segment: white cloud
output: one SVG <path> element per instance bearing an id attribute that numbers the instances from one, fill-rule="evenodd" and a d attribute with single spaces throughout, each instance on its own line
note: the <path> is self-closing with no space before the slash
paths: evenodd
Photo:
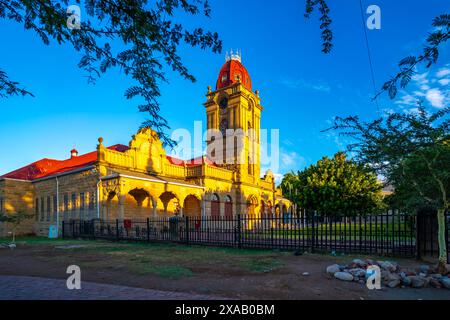
<path id="1" fill-rule="evenodd" d="M 417 97 L 413 96 L 415 95 L 407 94 L 403 94 L 405 95 L 402 95 L 401 99 L 399 99 L 394 102 L 395 104 L 404 105 L 416 105 L 417 103 Z"/>
<path id="2" fill-rule="evenodd" d="M 261 167 L 262 172 L 268 171 L 266 169 L 271 169 L 273 171 L 276 183 L 279 184 L 281 181 L 285 173 L 293 171 L 296 172 L 303 169 L 306 165 L 306 159 L 300 155 L 296 152 L 291 150 L 285 150 L 281 149 L 280 152 L 280 168 L 268 167 Z"/>
<path id="3" fill-rule="evenodd" d="M 448 78 L 444 78 L 446 79 L 442 79 L 438 80 L 439 83 L 444 86 L 449 84 L 450 83 L 450 79 Z"/>
<path id="4" fill-rule="evenodd" d="M 450 74 L 450 68 L 448 64 L 447 66 L 434 73 L 424 72 L 426 73 L 419 73 L 413 76 L 410 85 L 413 89 L 412 93 L 408 93 L 404 90 L 400 91 L 399 97 L 395 102 L 395 104 L 399 105 L 400 109 L 407 113 L 413 113 L 417 111 L 416 108 L 419 100 L 426 100 L 433 108 L 442 108 L 450 102 L 450 96 L 447 89 L 443 87 L 450 84 L 450 78 L 443 78 Z"/>
<path id="5" fill-rule="evenodd" d="M 437 108 L 443 108 L 444 104 L 445 97 L 439 89 L 431 89 L 426 92 L 426 98 L 430 103 L 433 106 Z"/>
<path id="6" fill-rule="evenodd" d="M 290 167 L 299 166 L 303 163 L 305 162 L 304 158 L 297 154 L 296 152 L 292 151 L 290 152 L 283 152 L 281 153 L 281 157 L 282 165 L 286 167 Z"/>
<path id="7" fill-rule="evenodd" d="M 275 183 L 277 185 L 279 185 L 281 183 L 284 176 L 283 174 L 278 173 L 274 173 Z"/>
<path id="8" fill-rule="evenodd" d="M 316 83 L 312 83 L 308 82 L 303 79 L 294 79 L 296 80 L 285 78 L 280 81 L 280 83 L 288 88 L 293 89 L 303 88 L 306 89 L 311 89 L 317 91 L 325 92 L 329 92 L 331 91 L 331 87 L 326 83 L 321 81 L 317 81 Z"/>
<path id="9" fill-rule="evenodd" d="M 442 78 L 450 74 L 450 68 L 444 68 L 440 70 L 436 73 L 436 75 L 438 78 Z"/>
<path id="10" fill-rule="evenodd" d="M 416 75 L 412 76 L 412 80 L 416 82 L 420 85 L 428 84 L 429 83 L 428 76 L 428 72 L 427 72 L 420 74 L 414 74 Z"/>

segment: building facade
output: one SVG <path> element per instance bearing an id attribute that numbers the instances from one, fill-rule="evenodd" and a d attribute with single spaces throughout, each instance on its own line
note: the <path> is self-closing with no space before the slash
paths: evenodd
<path id="1" fill-rule="evenodd" d="M 232 217 L 238 214 L 245 214 L 256 218 L 286 213 L 291 207 L 289 201 L 283 198 L 280 190 L 275 187 L 274 175 L 270 170 L 260 177 L 260 123 L 263 110 L 258 91 L 253 92 L 250 77 L 237 54 L 226 57 L 226 62 L 220 70 L 215 91 L 209 86 L 204 105 L 206 111 L 207 129 L 213 134 L 208 134 L 208 155 L 186 161 L 168 156 L 157 134 L 149 128 L 141 129 L 132 138 L 128 145 L 117 145 L 106 147 L 102 138 L 98 139 L 96 151 L 81 155 L 74 149 L 69 159 L 63 160 L 43 159 L 4 175 L 0 177 L 0 212 L 10 214 L 17 212 L 33 213 L 34 217 L 20 226 L 19 233 L 46 235 L 50 225 L 60 225 L 62 220 L 79 219 L 143 219 L 155 217 L 185 216 L 200 217 Z M 11 228 L 0 222 L 0 236 L 5 236 Z M 223 161 L 216 161 L 218 154 L 223 152 Z M 238 136 L 234 132 L 245 133 Z"/>

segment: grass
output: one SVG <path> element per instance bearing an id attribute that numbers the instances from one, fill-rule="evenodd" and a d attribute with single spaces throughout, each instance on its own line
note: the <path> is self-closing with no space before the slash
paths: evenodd
<path id="1" fill-rule="evenodd" d="M 40 237 L 23 237 L 18 239 L 17 243 L 29 246 L 50 246 L 55 247 L 54 253 L 41 258 L 47 261 L 56 261 L 60 263 L 77 263 L 83 268 L 125 269 L 123 271 L 144 275 L 152 274 L 167 279 L 177 279 L 193 277 L 199 274 L 225 272 L 230 271 L 246 273 L 264 273 L 273 271 L 282 267 L 280 258 L 287 253 L 264 250 L 179 245 L 170 243 L 110 242 L 98 240 L 77 240 L 51 239 Z M 65 247 L 72 245 L 77 247 Z"/>
<path id="2" fill-rule="evenodd" d="M 359 240 L 360 236 L 363 238 L 375 240 L 375 236 L 379 241 L 384 240 L 393 239 L 403 241 L 408 241 L 415 238 L 415 232 L 413 232 L 409 225 L 405 223 L 378 224 L 378 225 L 367 223 L 366 225 L 357 223 L 347 224 L 333 224 L 331 228 L 329 224 L 317 224 L 314 229 L 310 226 L 300 226 L 296 229 L 282 229 L 282 227 L 273 230 L 272 233 L 270 231 L 266 231 L 256 234 L 257 237 L 263 237 L 267 239 L 287 239 L 285 240 L 311 238 L 314 230 L 314 236 L 316 239 L 329 240 Z M 251 239 L 255 235 L 252 231 L 242 233 L 243 238 Z"/>
<path id="3" fill-rule="evenodd" d="M 175 265 L 168 265 L 158 266 L 144 265 L 137 270 L 137 273 L 142 274 L 155 274 L 161 277 L 171 279 L 180 279 L 186 277 L 191 277 L 195 274 L 189 269 L 181 266 Z"/>

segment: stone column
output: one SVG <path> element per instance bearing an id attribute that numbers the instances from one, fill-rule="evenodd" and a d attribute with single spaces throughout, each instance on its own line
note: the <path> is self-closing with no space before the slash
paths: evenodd
<path id="1" fill-rule="evenodd" d="M 225 203 L 226 202 L 222 201 L 220 203 L 220 217 L 222 217 L 222 219 L 225 215 Z"/>
<path id="2" fill-rule="evenodd" d="M 152 200 L 152 216 L 153 218 L 157 218 L 157 200 Z"/>
<path id="3" fill-rule="evenodd" d="M 119 215 L 118 219 L 121 220 L 125 219 L 124 218 L 125 212 L 125 195 L 120 194 L 118 197 L 119 209 Z"/>
<path id="4" fill-rule="evenodd" d="M 181 205 L 179 208 L 179 217 L 183 217 L 184 215 L 184 209 Z"/>

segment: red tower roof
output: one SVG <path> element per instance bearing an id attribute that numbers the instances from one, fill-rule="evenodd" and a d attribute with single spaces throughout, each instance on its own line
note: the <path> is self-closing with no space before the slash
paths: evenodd
<path id="1" fill-rule="evenodd" d="M 217 90 L 235 83 L 239 81 L 243 84 L 244 87 L 251 91 L 252 91 L 252 85 L 250 76 L 247 70 L 241 62 L 240 60 L 240 56 L 232 55 L 230 59 L 227 55 L 227 60 L 220 70 L 216 85 L 216 90 Z"/>

